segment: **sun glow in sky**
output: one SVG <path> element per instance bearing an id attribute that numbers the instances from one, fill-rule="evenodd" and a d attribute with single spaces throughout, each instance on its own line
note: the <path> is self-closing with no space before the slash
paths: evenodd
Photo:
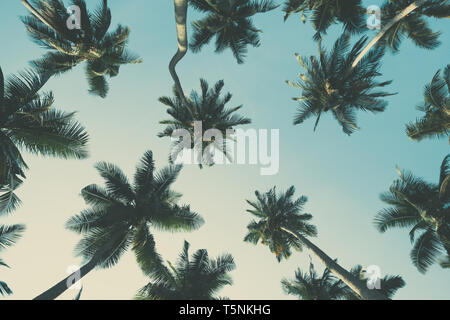
<path id="1" fill-rule="evenodd" d="M 449 21 L 430 20 L 433 29 L 442 31 L 440 47 L 432 51 L 422 50 L 405 39 L 398 54 L 387 53 L 383 61 L 380 80 L 395 80 L 387 91 L 399 93 L 386 99 L 389 103 L 386 112 L 377 115 L 358 113 L 358 122 L 361 130 L 348 137 L 331 117 L 323 116 L 317 130 L 313 132 L 314 121 L 310 120 L 299 126 L 292 125 L 297 104 L 290 99 L 300 95 L 299 90 L 286 85 L 285 80 L 295 80 L 302 71 L 294 56 L 296 52 L 305 55 L 317 55 L 317 44 L 311 39 L 314 32 L 309 23 L 302 24 L 299 16 L 293 16 L 284 23 L 281 9 L 254 18 L 255 25 L 262 30 L 260 48 L 250 48 L 244 64 L 238 65 L 229 50 L 217 55 L 212 44 L 196 54 L 189 52 L 179 65 L 178 70 L 185 91 L 199 90 L 201 77 L 212 83 L 224 78 L 226 90 L 234 94 L 229 106 L 245 105 L 239 112 L 253 121 L 244 128 L 280 129 L 280 169 L 276 176 L 261 176 L 258 165 L 217 166 L 200 170 L 196 165 L 186 166 L 173 188 L 183 194 L 181 201 L 203 216 L 206 222 L 200 230 L 190 233 L 170 233 L 154 230 L 158 249 L 165 259 L 175 261 L 185 239 L 191 243 L 191 251 L 206 247 L 211 257 L 227 251 L 234 256 L 237 267 L 231 274 L 235 284 L 225 288 L 220 294 L 235 299 L 293 299 L 283 293 L 280 282 L 283 277 L 292 278 L 298 266 L 305 270 L 310 262 L 309 252 L 294 253 L 288 261 L 278 263 L 266 247 L 251 245 L 242 241 L 250 218 L 245 200 L 254 198 L 254 190 L 266 191 L 275 185 L 280 191 L 296 185 L 296 196 L 305 195 L 309 198 L 305 211 L 312 214 L 320 235 L 311 241 L 349 270 L 355 264 L 379 265 L 383 274 L 399 274 L 406 280 L 406 287 L 397 292 L 396 299 L 450 299 L 448 272 L 435 265 L 424 276 L 411 265 L 409 254 L 411 247 L 407 230 L 393 230 L 380 235 L 372 224 L 374 215 L 385 205 L 378 199 L 396 177 L 395 165 L 411 170 L 431 182 L 438 182 L 440 164 L 450 148 L 446 139 L 413 142 L 405 135 L 405 124 L 421 115 L 414 108 L 423 100 L 422 89 L 438 70 L 449 64 L 450 40 Z M 157 169 L 166 165 L 171 140 L 156 137 L 163 128 L 158 122 L 167 118 L 164 106 L 157 101 L 160 96 L 171 95 L 172 83 L 167 66 L 177 47 L 172 1 L 110 0 L 114 27 L 119 23 L 129 26 L 132 31 L 128 47 L 144 59 L 144 64 L 121 67 L 120 76 L 110 80 L 110 92 L 106 100 L 89 95 L 83 67 L 50 80 L 43 89 L 54 91 L 57 108 L 67 111 L 77 111 L 77 117 L 90 134 L 90 158 L 83 161 L 68 161 L 24 155 L 29 167 L 26 181 L 17 193 L 24 203 L 12 216 L 2 219 L 0 223 L 24 223 L 28 228 L 19 243 L 2 253 L 2 257 L 12 268 L 0 270 L 1 280 L 7 282 L 15 293 L 8 299 L 31 299 L 65 277 L 67 269 L 83 262 L 72 254 L 79 237 L 63 228 L 68 218 L 86 208 L 79 191 L 86 185 L 103 182 L 92 165 L 99 161 L 116 163 L 131 177 L 141 156 L 149 149 L 154 152 Z M 18 17 L 28 13 L 19 0 L 3 0 L 0 4 L 0 33 L 3 45 L 0 51 L 0 64 L 6 77 L 23 70 L 29 61 L 41 56 L 44 51 L 29 39 Z M 83 279 L 83 299 L 129 299 L 149 281 L 140 271 L 133 254 L 129 251 L 113 269 L 93 271 Z M 340 33 L 340 25 L 331 28 L 323 43 L 328 49 Z M 72 299 L 77 292 L 68 290 L 61 298 Z M 198 14 L 190 9 L 188 18 L 191 22 Z M 321 270 L 321 263 L 312 257 L 317 269 Z M 88 1 L 90 7 L 95 7 L 99 1 Z M 368 6 L 381 1 L 363 1 Z"/>

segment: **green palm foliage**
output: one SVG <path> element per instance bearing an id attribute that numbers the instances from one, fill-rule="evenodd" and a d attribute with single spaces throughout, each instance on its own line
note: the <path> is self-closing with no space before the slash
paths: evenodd
<path id="1" fill-rule="evenodd" d="M 156 172 L 152 151 L 147 151 L 142 158 L 136 170 L 133 184 L 130 183 L 121 169 L 113 164 L 101 162 L 96 165 L 96 169 L 105 181 L 106 188 L 93 184 L 86 187 L 82 190 L 81 194 L 89 208 L 74 216 L 67 222 L 66 227 L 70 230 L 82 235 L 82 239 L 78 243 L 75 250 L 77 255 L 83 257 L 87 263 L 81 270 L 81 278 L 96 267 L 109 268 L 117 264 L 124 252 L 131 248 L 134 252 L 138 263 L 145 274 L 151 274 L 158 261 L 158 256 L 155 250 L 155 241 L 150 228 L 167 231 L 190 231 L 198 229 L 203 223 L 203 219 L 196 213 L 190 210 L 190 206 L 176 204 L 182 195 L 170 189 L 171 185 L 175 182 L 182 168 L 180 165 L 166 167 Z M 62 281 L 35 299 L 54 299 L 67 289 L 66 282 Z"/>
<path id="2" fill-rule="evenodd" d="M 362 298 L 358 295 L 340 280 L 333 276 L 328 268 L 325 268 L 321 277 L 314 268 L 314 264 L 310 263 L 309 273 L 303 272 L 299 269 L 296 271 L 294 280 L 282 279 L 282 285 L 286 294 L 294 295 L 298 296 L 300 300 L 358 300 Z M 401 276 L 395 276 L 387 275 L 379 280 L 380 289 L 375 288 L 371 290 L 377 291 L 388 299 L 392 299 L 397 291 L 405 286 L 405 282 Z M 366 281 L 365 271 L 360 264 L 351 269 L 350 273 L 360 280 L 362 285 L 365 285 Z"/>
<path id="3" fill-rule="evenodd" d="M 9 226 L 0 225 L 0 252 L 6 248 L 11 246 L 16 243 L 25 229 L 24 225 L 16 225 L 18 224 Z M 12 294 L 12 291 L 6 283 L 0 280 L 0 294 L 3 296 Z M 9 267 L 1 258 L 0 260 L 0 267 Z"/>
<path id="4" fill-rule="evenodd" d="M 297 251 L 302 251 L 303 247 L 302 242 L 292 235 L 286 232 L 281 228 L 288 228 L 301 235 L 313 237 L 317 236 L 317 228 L 308 222 L 312 219 L 312 215 L 307 213 L 301 213 L 308 197 L 302 196 L 296 200 L 292 199 L 296 189 L 292 186 L 284 193 L 277 195 L 275 187 L 263 194 L 258 191 L 255 192 L 257 202 L 247 200 L 247 203 L 253 208 L 246 211 L 257 217 L 257 220 L 252 220 L 247 227 L 248 232 L 243 241 L 256 244 L 260 241 L 264 245 L 268 246 L 271 252 L 274 253 L 278 261 L 289 258 L 292 253 L 291 248 Z"/>
<path id="5" fill-rule="evenodd" d="M 219 150 L 219 152 L 226 153 L 227 148 L 226 141 L 230 137 L 230 133 L 237 126 L 251 123 L 251 119 L 240 116 L 234 112 L 242 108 L 242 105 L 231 108 L 225 108 L 232 97 L 231 93 L 226 93 L 224 97 L 220 97 L 224 84 L 222 80 L 217 82 L 212 89 L 204 79 L 200 80 L 201 93 L 192 92 L 186 106 L 177 90 L 173 89 L 174 98 L 162 97 L 158 100 L 168 107 L 167 112 L 173 119 L 161 121 L 161 124 L 167 125 L 163 132 L 158 134 L 159 137 L 171 137 L 177 134 L 178 130 L 183 130 L 189 134 L 191 142 L 190 148 L 197 151 L 200 145 L 203 151 L 198 154 L 198 160 L 199 164 L 214 165 L 211 153 L 215 150 Z M 210 139 L 213 141 L 203 141 L 204 133 L 211 129 L 219 130 L 223 139 Z M 172 149 L 171 160 L 175 160 L 179 153 L 185 149 L 181 142 L 184 138 L 180 137 L 180 140 L 176 141 Z M 197 122 L 201 122 L 202 131 L 196 133 L 193 126 Z"/>
<path id="6" fill-rule="evenodd" d="M 230 48 L 239 65 L 244 62 L 244 58 L 247 52 L 247 46 L 259 47 L 260 43 L 259 35 L 262 31 L 256 28 L 253 24 L 251 17 L 258 13 L 264 13 L 279 7 L 271 0 L 189 0 L 190 5 L 201 12 L 207 14 L 205 18 L 193 22 L 194 28 L 193 38 L 190 47 L 193 52 L 199 52 L 204 45 L 208 44 L 213 37 L 216 36 L 216 43 L 215 41 L 216 52 L 221 52 L 228 48 Z"/>
<path id="7" fill-rule="evenodd" d="M 269 248 L 272 253 L 274 253 L 279 262 L 290 257 L 292 249 L 301 252 L 304 246 L 311 251 L 328 269 L 354 291 L 364 299 L 371 300 L 382 300 L 387 298 L 377 292 L 370 291 L 366 285 L 361 283 L 356 277 L 339 265 L 336 260 L 332 259 L 323 251 L 309 240 L 308 237 L 317 236 L 317 228 L 308 222 L 312 219 L 312 214 L 304 214 L 302 211 L 307 199 L 304 195 L 294 201 L 293 197 L 296 189 L 292 185 L 285 193 L 277 194 L 275 187 L 264 194 L 255 191 L 257 202 L 247 200 L 247 203 L 253 208 L 246 211 L 258 218 L 250 222 L 247 227 L 248 232 L 243 241 L 255 244 L 261 243 Z"/>
<path id="8" fill-rule="evenodd" d="M 427 182 L 409 172 L 399 170 L 400 178 L 394 181 L 389 190 L 381 195 L 381 200 L 391 206 L 384 209 L 377 214 L 374 221 L 378 231 L 383 232 L 393 228 L 410 228 L 409 236 L 413 246 L 410 255 L 412 263 L 421 273 L 425 273 L 431 265 L 443 258 L 444 260 L 450 258 L 450 153 L 442 162 L 438 184 Z"/>
<path id="9" fill-rule="evenodd" d="M 325 268 L 322 275 L 320 276 L 315 269 L 313 264 L 310 262 L 309 272 L 304 272 L 299 268 L 295 273 L 295 279 L 293 280 L 283 279 L 281 283 L 284 291 L 286 294 L 298 296 L 302 300 L 341 300 L 345 298 L 347 294 L 347 288 L 345 284 L 334 276 L 328 268 Z"/>
<path id="10" fill-rule="evenodd" d="M 333 49 L 329 52 L 325 51 L 319 42 L 319 57 L 302 57 L 296 54 L 299 64 L 306 70 L 306 74 L 299 74 L 300 80 L 295 83 L 287 81 L 289 85 L 302 89 L 302 98 L 292 98 L 300 103 L 297 115 L 294 120 L 294 124 L 300 124 L 312 116 L 316 116 L 315 130 L 323 113 L 331 112 L 342 128 L 345 133 L 349 135 L 358 129 L 356 121 L 356 111 L 363 111 L 375 113 L 384 111 L 387 104 L 382 98 L 393 94 L 375 90 L 388 85 L 393 81 L 377 82 L 373 79 L 380 75 L 378 69 L 384 53 L 382 48 L 376 48 L 367 54 L 358 65 L 352 68 L 352 63 L 363 47 L 367 39 L 363 37 L 350 49 L 349 34 L 343 34 L 335 43 Z"/>
<path id="11" fill-rule="evenodd" d="M 287 294 L 298 296 L 299 300 L 359 300 L 362 298 L 352 290 L 344 283 L 335 277 L 328 268 L 325 268 L 321 277 L 314 268 L 312 262 L 309 267 L 309 273 L 304 272 L 299 268 L 295 273 L 295 279 L 292 280 L 284 279 L 281 282 L 284 292 Z M 387 275 L 380 279 L 380 289 L 375 288 L 373 289 L 383 295 L 388 299 L 392 299 L 397 291 L 405 286 L 405 282 L 401 276 L 395 276 Z M 366 281 L 365 271 L 360 264 L 350 270 L 351 274 L 360 279 L 362 285 L 366 285 Z"/>
<path id="12" fill-rule="evenodd" d="M 379 288 L 373 288 L 372 290 L 376 291 L 383 295 L 389 299 L 393 299 L 394 296 L 399 289 L 403 288 L 406 284 L 402 277 L 399 275 L 385 275 L 383 278 L 379 279 Z M 367 271 L 360 265 L 356 265 L 358 266 L 353 267 L 350 271 L 354 276 L 360 279 L 362 283 L 367 283 Z M 347 288 L 346 295 L 346 299 L 351 300 L 358 300 L 362 298 L 353 292 L 350 288 Z"/>
<path id="13" fill-rule="evenodd" d="M 425 86 L 424 93 L 424 103 L 416 108 L 425 113 L 423 117 L 410 124 L 407 124 L 406 129 L 407 134 L 412 140 L 419 141 L 425 138 L 431 138 L 435 137 L 440 138 L 449 136 L 450 128 L 450 65 L 447 65 L 444 71 L 443 77 L 441 77 L 439 69 L 429 85 Z"/>
<path id="14" fill-rule="evenodd" d="M 411 39 L 415 45 L 427 49 L 433 49 L 440 45 L 439 37 L 440 33 L 432 31 L 427 22 L 425 17 L 440 18 L 448 18 L 450 15 L 450 5 L 447 0 L 428 0 L 424 1 L 410 0 L 396 0 L 394 1 L 386 1 L 381 8 L 382 19 L 385 21 L 391 21 L 399 13 L 411 4 L 415 2 L 419 4 L 423 3 L 416 9 L 396 23 L 388 30 L 381 41 L 382 45 L 387 47 L 395 52 L 399 50 L 402 39 L 407 38 Z"/>
<path id="15" fill-rule="evenodd" d="M 13 192 L 21 183 L 25 176 L 24 172 L 27 166 L 21 154 L 22 149 L 34 154 L 45 156 L 51 156 L 66 159 L 72 158 L 77 159 L 83 159 L 87 157 L 87 148 L 88 136 L 83 127 L 74 120 L 74 113 L 68 113 L 52 109 L 54 98 L 52 93 L 38 93 L 49 78 L 45 75 L 40 75 L 31 71 L 24 72 L 17 76 L 11 76 L 6 82 L 0 67 L 0 196 L 0 213 L 8 213 L 14 210 L 21 202 Z"/>
<path id="16" fill-rule="evenodd" d="M 105 181 L 106 189 L 94 184 L 84 188 L 81 193 L 85 201 L 90 207 L 70 219 L 67 223 L 67 228 L 82 235 L 83 239 L 77 244 L 76 252 L 87 260 L 91 259 L 95 255 L 103 251 L 100 266 L 105 267 L 110 267 L 116 264 L 124 251 L 132 244 L 138 261 L 143 269 L 148 270 L 142 266 L 151 263 L 152 257 L 146 256 L 153 253 L 154 243 L 153 236 L 150 232 L 150 227 L 161 230 L 170 231 L 190 231 L 198 229 L 203 223 L 203 219 L 196 213 L 191 211 L 189 205 L 177 205 L 182 195 L 170 189 L 171 185 L 175 182 L 182 168 L 180 165 L 165 167 L 156 173 L 152 151 L 147 151 L 142 158 L 134 177 L 134 184 L 130 183 L 120 168 L 110 163 L 103 162 L 96 164 L 96 169 Z"/>
<path id="17" fill-rule="evenodd" d="M 206 250 L 202 249 L 197 251 L 190 258 L 189 253 L 189 243 L 185 241 L 183 249 L 175 266 L 168 262 L 166 267 L 162 261 L 160 261 L 151 276 L 152 281 L 138 291 L 137 298 L 147 300 L 210 300 L 225 299 L 216 295 L 222 288 L 228 285 L 232 285 L 232 280 L 229 273 L 235 269 L 235 264 L 233 258 L 230 254 L 225 254 L 220 256 L 215 259 L 210 259 Z"/>
<path id="18" fill-rule="evenodd" d="M 313 38 L 317 40 L 321 39 L 323 35 L 327 33 L 327 29 L 332 25 L 338 23 L 342 23 L 346 32 L 353 33 L 358 33 L 362 31 L 365 26 L 365 21 L 364 16 L 365 10 L 362 5 L 360 0 L 286 0 L 283 9 L 285 13 L 284 20 L 286 21 L 291 14 L 302 13 L 302 21 L 305 23 L 309 15 L 313 28 L 317 31 Z"/>
<path id="19" fill-rule="evenodd" d="M 109 88 L 106 76 L 113 77 L 117 76 L 121 65 L 139 63 L 143 61 L 136 55 L 129 52 L 126 48 L 130 32 L 129 28 L 120 25 L 113 31 L 108 32 L 111 22 L 111 12 L 107 4 L 107 0 L 103 0 L 100 6 L 93 12 L 88 11 L 84 0 L 72 0 L 72 4 L 78 6 L 81 11 L 81 29 L 71 29 L 66 26 L 71 19 L 69 13 L 61 0 L 34 0 L 34 5 L 39 16 L 35 14 L 22 18 L 30 36 L 39 45 L 50 50 L 41 58 L 32 63 L 37 69 L 58 74 L 68 71 L 82 62 L 86 62 L 86 72 L 90 93 L 106 98 Z"/>

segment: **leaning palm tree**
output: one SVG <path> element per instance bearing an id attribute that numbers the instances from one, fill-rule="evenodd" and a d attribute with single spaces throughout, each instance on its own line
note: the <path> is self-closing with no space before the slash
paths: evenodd
<path id="1" fill-rule="evenodd" d="M 54 102 L 54 97 L 52 93 L 38 93 L 48 79 L 47 75 L 38 74 L 32 71 L 23 72 L 18 76 L 12 76 L 5 81 L 0 67 L 0 194 L 0 212 L 12 212 L 21 202 L 13 192 L 20 184 L 25 176 L 24 172 L 27 166 L 21 154 L 23 150 L 39 155 L 63 158 L 83 159 L 88 156 L 87 149 L 88 136 L 83 127 L 74 120 L 74 114 L 55 110 L 51 108 Z"/>
<path id="2" fill-rule="evenodd" d="M 18 224 L 9 226 L 0 225 L 0 251 L 4 250 L 7 247 L 11 246 L 16 243 L 25 229 L 24 225 L 16 225 Z M 6 283 L 0 280 L 0 294 L 3 296 L 12 294 L 12 291 Z M 0 260 L 0 267 L 9 267 L 1 258 Z"/>
<path id="3" fill-rule="evenodd" d="M 285 13 L 284 20 L 286 21 L 291 14 L 302 13 L 302 21 L 305 23 L 309 15 L 310 17 L 312 25 L 316 32 L 314 36 L 314 40 L 320 40 L 330 26 L 336 23 L 342 23 L 346 32 L 353 33 L 358 33 L 363 30 L 365 22 L 364 16 L 365 10 L 362 5 L 361 0 L 286 0 L 283 9 Z"/>
<path id="4" fill-rule="evenodd" d="M 130 32 L 129 28 L 119 25 L 114 31 L 108 32 L 111 22 L 111 12 L 107 4 L 107 0 L 103 0 L 101 5 L 93 12 L 87 11 L 85 0 L 72 0 L 72 4 L 80 8 L 80 28 L 68 28 L 68 24 L 72 18 L 62 0 L 36 0 L 31 4 L 25 0 L 21 0 L 30 11 L 32 15 L 21 18 L 29 34 L 36 43 L 50 50 L 42 58 L 32 62 L 37 69 L 58 74 L 68 71 L 82 62 L 86 62 L 86 73 L 91 93 L 105 98 L 110 88 L 105 76 L 114 77 L 118 75 L 120 66 L 126 64 L 134 64 L 143 62 L 138 56 L 126 50 L 126 46 Z"/>
<path id="5" fill-rule="evenodd" d="M 300 300 L 340 300 L 346 297 L 348 287 L 341 281 L 334 277 L 329 269 L 325 268 L 321 277 L 314 268 L 314 265 L 310 262 L 309 273 L 304 272 L 299 268 L 295 273 L 295 279 L 293 280 L 283 279 L 281 283 L 284 291 L 286 294 L 298 296 Z"/>
<path id="6" fill-rule="evenodd" d="M 376 292 L 371 291 L 349 272 L 342 267 L 319 248 L 310 241 L 306 237 L 317 236 L 317 228 L 308 222 L 312 219 L 312 214 L 302 213 L 303 207 L 307 201 L 306 197 L 302 196 L 296 200 L 292 199 L 295 193 L 295 189 L 292 185 L 284 194 L 277 195 L 275 187 L 262 195 L 259 191 L 255 191 L 257 202 L 247 200 L 247 203 L 253 208 L 246 211 L 258 218 L 248 223 L 248 234 L 245 236 L 244 241 L 255 244 L 261 243 L 269 248 L 272 253 L 274 253 L 279 262 L 290 257 L 292 249 L 300 251 L 305 247 L 312 251 L 326 267 L 360 296 L 364 299 L 385 299 L 385 297 Z"/>
<path id="7" fill-rule="evenodd" d="M 221 52 L 228 48 L 230 48 L 238 63 L 242 64 L 247 51 L 247 46 L 250 45 L 256 47 L 260 45 L 259 33 L 263 32 L 254 26 L 251 17 L 258 13 L 264 13 L 279 7 L 271 0 L 189 0 L 189 3 L 192 7 L 207 15 L 203 19 L 193 22 L 194 30 L 192 41 L 190 47 L 193 52 L 199 52 L 203 46 L 209 43 L 211 39 L 215 36 L 216 40 L 215 44 L 216 52 Z"/>
<path id="8" fill-rule="evenodd" d="M 415 176 L 410 172 L 398 170 L 400 177 L 394 181 L 389 190 L 381 195 L 381 200 L 391 206 L 379 212 L 376 216 L 374 222 L 379 232 L 384 232 L 393 228 L 410 228 L 409 236 L 413 246 L 410 255 L 412 263 L 421 273 L 425 273 L 432 264 L 438 262 L 440 258 L 447 259 L 450 255 L 450 157 L 450 153 L 443 161 L 440 170 L 440 175 L 438 184 L 427 182 L 421 178 Z"/>
<path id="9" fill-rule="evenodd" d="M 335 43 L 333 49 L 329 52 L 325 51 L 319 42 L 319 57 L 302 57 L 296 54 L 299 64 L 306 70 L 306 74 L 299 74 L 300 80 L 295 83 L 287 81 L 289 85 L 302 89 L 302 97 L 292 99 L 300 102 L 298 113 L 294 120 L 294 124 L 300 124 L 312 116 L 316 116 L 315 130 L 323 113 L 331 112 L 341 126 L 344 132 L 349 135 L 358 129 L 356 122 L 356 111 L 360 110 L 375 113 L 384 111 L 387 104 L 382 98 L 393 94 L 375 90 L 389 85 L 392 81 L 378 82 L 374 80 L 379 74 L 378 69 L 384 53 L 382 48 L 373 49 L 357 66 L 352 67 L 352 63 L 368 38 L 363 38 L 356 43 L 350 51 L 349 46 L 350 35 L 345 33 Z"/>
<path id="10" fill-rule="evenodd" d="M 120 168 L 110 163 L 103 162 L 96 164 L 96 169 L 105 181 L 106 189 L 96 185 L 89 185 L 82 190 L 81 194 L 89 208 L 74 216 L 67 222 L 66 227 L 70 230 L 81 234 L 82 238 L 76 247 L 77 255 L 82 256 L 86 262 L 80 269 L 34 299 L 41 300 L 50 300 L 56 298 L 71 286 L 74 278 L 80 279 L 95 268 L 108 268 L 113 266 L 117 263 L 124 252 L 131 247 L 141 268 L 146 274 L 150 274 L 158 261 L 155 249 L 155 241 L 149 228 L 153 228 L 168 231 L 190 231 L 198 229 L 203 223 L 203 219 L 197 214 L 191 211 L 189 205 L 178 205 L 177 202 L 182 195 L 170 189 L 181 171 L 182 166 L 168 166 L 156 173 L 152 151 L 147 151 L 142 158 L 134 176 L 134 184 L 130 183 Z"/>
<path id="11" fill-rule="evenodd" d="M 447 0 L 392 0 L 386 2 L 381 9 L 382 21 L 388 21 L 360 53 L 353 62 L 353 66 L 356 66 L 363 57 L 377 44 L 392 49 L 394 52 L 399 50 L 399 46 L 403 38 L 409 38 L 420 47 L 428 49 L 435 49 L 440 43 L 438 39 L 440 32 L 433 32 L 429 27 L 425 17 L 442 18 L 446 18 L 450 17 L 450 6 Z"/>
<path id="12" fill-rule="evenodd" d="M 150 277 L 152 281 L 140 289 L 136 297 L 142 300 L 210 300 L 225 299 L 216 295 L 222 288 L 228 285 L 232 285 L 232 280 L 229 273 L 235 269 L 235 264 L 233 258 L 230 254 L 224 254 L 215 259 L 210 259 L 208 253 L 205 249 L 199 250 L 189 257 L 189 243 L 185 241 L 183 249 L 176 264 L 172 265 L 169 261 L 165 266 L 161 260 Z"/>
<path id="13" fill-rule="evenodd" d="M 431 138 L 435 137 L 439 138 L 444 137 L 449 137 L 449 144 L 450 140 L 449 134 L 450 130 L 450 65 L 446 66 L 443 77 L 440 76 L 440 70 L 435 74 L 430 84 L 425 87 L 424 92 L 424 103 L 416 108 L 425 113 L 421 119 L 417 119 L 415 122 L 407 124 L 406 129 L 407 134 L 412 140 L 419 141 L 425 138 Z"/>
<path id="14" fill-rule="evenodd" d="M 379 279 L 379 286 L 372 289 L 378 292 L 384 296 L 388 299 L 393 299 L 394 296 L 399 289 L 403 288 L 406 284 L 402 277 L 399 275 L 385 275 L 384 277 Z M 356 265 L 358 266 L 353 267 L 350 271 L 354 276 L 360 279 L 362 283 L 367 283 L 367 270 L 360 265 Z M 345 295 L 347 300 L 360 300 L 361 297 L 348 288 Z"/>
<path id="15" fill-rule="evenodd" d="M 231 93 L 227 93 L 224 97 L 220 97 L 224 84 L 222 80 L 217 82 L 212 89 L 205 80 L 200 79 L 201 93 L 192 92 L 189 100 L 186 99 L 188 105 L 185 104 L 178 91 L 174 88 L 174 98 L 162 97 L 158 100 L 168 107 L 167 112 L 173 119 L 161 121 L 161 124 L 167 125 L 164 131 L 158 134 L 159 137 L 168 137 L 179 136 L 172 149 L 171 158 L 173 162 L 182 151 L 189 148 L 197 152 L 197 159 L 199 166 L 205 164 L 210 166 L 214 164 L 212 156 L 213 151 L 217 150 L 228 156 L 226 141 L 232 138 L 230 134 L 237 126 L 251 123 L 251 119 L 235 114 L 243 105 L 232 108 L 226 108 L 226 104 L 230 101 L 232 97 Z M 214 139 L 204 139 L 206 132 L 212 129 L 219 131 L 221 137 L 214 137 Z M 179 134 L 180 131 L 187 132 L 191 143 L 186 144 L 185 137 Z"/>

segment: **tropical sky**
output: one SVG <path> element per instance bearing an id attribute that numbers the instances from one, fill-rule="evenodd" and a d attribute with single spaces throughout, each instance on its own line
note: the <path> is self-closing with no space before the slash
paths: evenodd
<path id="1" fill-rule="evenodd" d="M 280 129 L 280 169 L 276 176 L 260 176 L 259 166 L 245 165 L 222 166 L 200 169 L 195 165 L 186 165 L 173 188 L 183 194 L 182 202 L 188 204 L 206 220 L 205 226 L 192 233 L 155 232 L 158 250 L 166 260 L 175 261 L 185 239 L 191 243 L 191 251 L 206 248 L 212 258 L 226 251 L 234 256 L 237 268 L 231 274 L 235 283 L 221 291 L 221 295 L 236 299 L 296 299 L 283 293 L 280 279 L 293 277 L 298 266 L 306 271 L 311 258 L 320 271 L 322 264 L 306 251 L 293 254 L 289 260 L 279 263 L 266 247 L 242 242 L 250 218 L 245 200 L 254 198 L 254 190 L 266 191 L 276 185 L 280 192 L 295 184 L 297 196 L 306 195 L 309 199 L 305 211 L 311 213 L 320 234 L 312 241 L 347 269 L 357 264 L 379 266 L 383 274 L 399 274 L 406 280 L 406 287 L 397 292 L 396 299 L 450 299 L 449 273 L 434 264 L 424 276 L 411 264 L 409 254 L 411 246 L 407 230 L 393 230 L 381 235 L 372 224 L 375 214 L 385 206 L 379 198 L 397 176 L 395 166 L 410 170 L 429 181 L 438 183 L 439 167 L 449 148 L 447 140 L 425 140 L 419 143 L 411 141 L 405 134 L 405 124 L 421 116 L 415 108 L 423 99 L 423 88 L 436 72 L 447 65 L 450 49 L 450 22 L 430 20 L 433 29 L 442 31 L 440 47 L 432 51 L 421 49 L 405 39 L 398 54 L 386 53 L 381 70 L 383 80 L 395 80 L 388 90 L 399 94 L 387 98 L 389 104 L 385 112 L 377 115 L 359 113 L 358 119 L 361 130 L 350 136 L 345 135 L 332 116 L 323 116 L 317 130 L 313 132 L 314 121 L 310 120 L 298 127 L 292 124 L 297 105 L 290 97 L 300 96 L 300 91 L 287 85 L 284 80 L 295 80 L 302 70 L 294 56 L 296 52 L 308 56 L 317 54 L 317 43 L 312 40 L 314 32 L 309 23 L 302 24 L 299 16 L 293 16 L 284 23 L 281 8 L 254 18 L 255 25 L 263 30 L 260 48 L 250 48 L 244 64 L 238 65 L 229 50 L 217 55 L 212 44 L 196 54 L 189 52 L 177 68 L 185 91 L 198 90 L 200 77 L 212 83 L 224 78 L 225 89 L 233 94 L 230 106 L 245 105 L 239 112 L 253 120 L 245 128 Z M 129 48 L 145 59 L 143 64 L 122 67 L 120 75 L 110 81 L 110 93 L 106 99 L 89 95 L 83 67 L 50 80 L 43 90 L 53 90 L 56 100 L 55 106 L 66 111 L 77 111 L 77 118 L 90 133 L 90 158 L 82 161 L 50 159 L 24 154 L 29 167 L 26 181 L 17 193 L 23 202 L 22 207 L 1 223 L 25 223 L 27 228 L 22 239 L 1 256 L 12 268 L 1 270 L 1 277 L 15 292 L 9 299 L 31 299 L 68 275 L 67 269 L 83 262 L 72 254 L 79 237 L 64 228 L 65 221 L 86 207 L 79 193 L 84 186 L 102 181 L 93 166 L 98 161 L 117 163 L 131 178 L 138 161 L 145 151 L 152 149 L 158 169 L 166 165 L 171 141 L 156 136 L 164 128 L 158 122 L 167 118 L 164 107 L 157 99 L 171 94 L 173 84 L 167 66 L 177 47 L 172 0 L 110 0 L 114 26 L 120 23 L 131 27 Z M 6 77 L 27 68 L 29 61 L 41 56 L 44 51 L 30 40 L 19 17 L 28 13 L 19 0 L 2 0 L 0 6 L 0 32 L 3 44 L 0 53 L 0 64 Z M 82 279 L 83 299 L 129 299 L 148 282 L 136 263 L 133 253 L 129 251 L 113 269 L 93 271 Z M 340 25 L 331 28 L 323 42 L 324 47 L 330 47 L 342 30 Z M 72 299 L 78 292 L 69 289 L 60 299 Z M 191 9 L 187 17 L 191 21 L 199 15 Z M 99 1 L 92 0 L 87 2 L 93 9 Z M 365 5 L 378 4 L 382 1 L 368 0 Z"/>

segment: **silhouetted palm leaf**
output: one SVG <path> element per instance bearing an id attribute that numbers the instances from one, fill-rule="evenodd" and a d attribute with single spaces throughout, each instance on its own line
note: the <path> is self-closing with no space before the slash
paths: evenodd
<path id="1" fill-rule="evenodd" d="M 333 24 L 338 23 L 343 23 L 345 32 L 356 33 L 362 32 L 365 22 L 364 15 L 365 11 L 360 0 L 286 0 L 283 9 L 285 13 L 284 20 L 286 21 L 291 14 L 302 13 L 302 21 L 305 23 L 309 15 L 313 27 L 316 31 L 314 38 L 316 41 L 321 39 L 323 34 L 326 34 L 328 28 Z"/>
<path id="2" fill-rule="evenodd" d="M 440 70 L 438 70 L 429 85 L 425 86 L 424 93 L 424 103 L 416 108 L 424 113 L 424 116 L 414 122 L 407 125 L 406 128 L 406 132 L 410 138 L 416 141 L 419 141 L 425 138 L 435 138 L 448 137 L 450 129 L 450 64 L 445 68 L 443 78 L 440 74 Z"/>

